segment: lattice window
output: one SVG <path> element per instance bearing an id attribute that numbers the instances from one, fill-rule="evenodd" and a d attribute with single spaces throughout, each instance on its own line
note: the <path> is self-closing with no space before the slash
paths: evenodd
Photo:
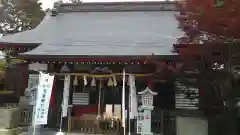
<path id="1" fill-rule="evenodd" d="M 153 103 L 153 97 L 151 96 L 144 96 L 143 99 L 143 104 L 146 105 L 152 105 Z"/>

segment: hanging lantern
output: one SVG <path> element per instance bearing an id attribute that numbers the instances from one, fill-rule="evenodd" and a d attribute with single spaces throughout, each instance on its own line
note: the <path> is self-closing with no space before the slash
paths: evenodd
<path id="1" fill-rule="evenodd" d="M 116 86 L 117 86 L 117 81 L 115 76 L 113 76 L 113 85 Z"/>
<path id="2" fill-rule="evenodd" d="M 112 78 L 109 78 L 109 80 L 107 86 L 114 86 L 114 82 L 113 82 Z"/>
<path id="3" fill-rule="evenodd" d="M 73 82 L 73 84 L 74 86 L 78 85 L 78 79 L 76 75 Z"/>
<path id="4" fill-rule="evenodd" d="M 85 76 L 83 76 L 84 86 L 86 86 L 88 82 L 87 81 L 87 77 Z"/>
<path id="5" fill-rule="evenodd" d="M 91 83 L 91 85 L 92 87 L 96 86 L 96 81 L 94 77 L 93 76 Z"/>

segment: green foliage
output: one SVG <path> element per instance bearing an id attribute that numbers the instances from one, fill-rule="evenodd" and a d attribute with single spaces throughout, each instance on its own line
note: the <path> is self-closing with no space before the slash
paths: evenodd
<path id="1" fill-rule="evenodd" d="M 3 72 L 5 70 L 5 66 L 6 64 L 5 60 L 1 59 L 3 60 L 0 60 L 0 72 Z"/>
<path id="2" fill-rule="evenodd" d="M 46 13 L 42 10 L 41 5 L 38 0 L 3 0 L 2 3 L 3 6 L 0 9 L 0 33 L 4 36 L 9 34 L 13 34 L 24 31 L 33 29 L 33 28 L 37 27 L 42 20 Z M 15 52 L 5 52 L 5 62 L 4 66 L 0 66 L 0 70 L 4 69 L 4 67 L 9 66 L 12 62 L 12 57 L 11 57 Z"/>
<path id="3" fill-rule="evenodd" d="M 45 13 L 41 8 L 41 3 L 38 2 L 38 0 L 3 0 L 3 6 L 1 10 L 2 17 L 0 21 L 0 33 L 4 34 L 2 35 L 12 34 L 23 31 L 32 29 L 36 27 L 42 20 L 45 14 Z"/>
<path id="4" fill-rule="evenodd" d="M 224 6 L 224 0 L 217 0 L 215 4 L 215 7 L 219 7 L 217 8 L 222 7 Z"/>

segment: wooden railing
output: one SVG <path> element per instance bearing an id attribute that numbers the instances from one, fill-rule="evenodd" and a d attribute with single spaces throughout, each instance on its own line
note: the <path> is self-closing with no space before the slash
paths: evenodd
<path id="1" fill-rule="evenodd" d="M 70 122 L 71 123 L 67 122 L 70 127 L 70 131 L 85 133 L 90 134 L 103 134 L 112 133 L 116 134 L 120 133 L 121 127 L 121 120 L 119 119 L 113 119 L 109 118 L 103 119 L 104 118 L 98 119 L 96 114 L 84 114 L 83 116 L 79 117 L 71 117 Z M 152 112 L 152 132 L 156 133 L 160 133 L 162 132 L 166 135 L 174 135 L 176 132 L 176 124 L 175 116 L 171 115 L 170 111 L 163 110 L 165 111 L 161 112 L 159 111 L 161 110 L 157 110 Z M 31 125 L 32 117 L 32 108 L 33 107 L 29 106 L 28 107 L 21 109 L 21 113 L 20 126 L 27 126 Z M 162 123 L 161 124 L 161 119 L 163 119 Z M 163 114 L 163 116 L 160 115 Z"/>
<path id="2" fill-rule="evenodd" d="M 121 123 L 122 122 L 118 119 L 97 119 L 96 115 L 94 115 L 88 114 L 90 115 L 85 115 L 80 118 L 74 117 L 72 119 L 72 125 L 71 129 L 78 132 L 91 134 L 93 133 L 97 134 L 112 133 L 120 133 Z"/>
<path id="3" fill-rule="evenodd" d="M 85 133 L 92 134 L 96 134 L 113 133 L 120 133 L 121 124 L 121 120 L 117 119 L 97 119 L 97 116 L 93 114 L 86 114 L 81 117 L 71 117 L 71 121 L 70 125 L 71 130 L 70 131 Z M 31 106 L 27 106 L 23 108 L 21 108 L 20 115 L 20 121 L 19 126 L 24 126 L 22 127 L 30 126 L 32 123 L 32 113 L 33 107 Z"/>
<path id="4" fill-rule="evenodd" d="M 121 120 L 119 119 L 104 119 L 106 120 L 101 120 L 100 123 L 100 131 L 103 131 L 100 133 L 120 133 L 121 127 Z"/>

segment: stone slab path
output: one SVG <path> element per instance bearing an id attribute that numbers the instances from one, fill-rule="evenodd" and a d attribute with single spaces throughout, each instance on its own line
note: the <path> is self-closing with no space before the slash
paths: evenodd
<path id="1" fill-rule="evenodd" d="M 56 130 L 48 129 L 40 129 L 39 131 L 34 134 L 37 135 L 56 135 L 57 131 Z M 78 133 L 66 133 L 66 135 L 104 135 L 102 134 L 92 134 Z M 33 132 L 23 132 L 19 135 L 33 135 Z M 109 135 L 117 135 L 115 134 L 106 134 Z"/>

